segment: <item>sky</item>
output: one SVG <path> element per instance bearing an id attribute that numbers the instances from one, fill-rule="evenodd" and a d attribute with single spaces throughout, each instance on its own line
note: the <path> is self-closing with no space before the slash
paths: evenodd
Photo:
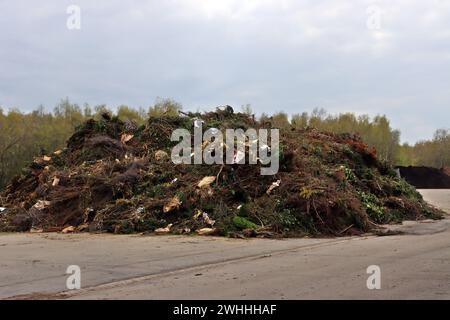
<path id="1" fill-rule="evenodd" d="M 112 108 L 123 105 L 146 108 L 154 103 L 157 97 L 172 98 L 182 103 L 185 110 L 210 110 L 220 105 L 230 105 L 238 108 L 249 103 L 257 114 L 284 111 L 291 114 L 322 108 L 331 113 L 352 112 L 371 115 L 386 114 L 391 120 L 392 126 L 402 132 L 402 141 L 413 143 L 419 140 L 431 138 L 436 128 L 450 128 L 450 0 L 331 1 L 311 0 L 172 0 L 163 1 L 99 0 L 58 0 L 22 1 L 0 0 L 0 105 L 3 109 L 16 108 L 26 112 L 42 104 L 50 111 L 65 96 L 75 103 L 106 104 Z M 72 11 L 72 4 L 80 11 Z"/>

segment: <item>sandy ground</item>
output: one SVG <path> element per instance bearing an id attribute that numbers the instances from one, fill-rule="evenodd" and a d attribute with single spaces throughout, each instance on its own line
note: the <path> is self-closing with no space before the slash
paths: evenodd
<path id="1" fill-rule="evenodd" d="M 450 220 L 435 222 L 407 222 L 398 228 L 407 234 L 384 237 L 371 236 L 333 239 L 290 239 L 280 240 L 252 239 L 246 240 L 192 236 L 147 236 L 72 234 L 0 234 L 0 298 L 127 299 L 312 299 L 320 298 L 329 299 L 347 298 L 352 299 L 450 299 Z M 437 206 L 450 210 L 450 190 L 420 190 L 426 199 Z M 81 270 L 81 290 L 66 290 L 66 270 L 69 265 L 78 265 Z M 366 270 L 369 265 L 378 265 L 381 270 L 381 290 L 368 290 L 366 283 L 368 276 Z"/>

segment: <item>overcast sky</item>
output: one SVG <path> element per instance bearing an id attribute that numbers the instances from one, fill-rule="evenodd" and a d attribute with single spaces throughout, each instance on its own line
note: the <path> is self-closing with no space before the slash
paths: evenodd
<path id="1" fill-rule="evenodd" d="M 289 113 L 299 113 L 321 107 L 332 113 L 345 112 L 367 113 L 371 115 L 386 114 L 402 133 L 402 140 L 412 142 L 431 137 L 436 128 L 450 127 L 450 0 L 339 1 L 259 0 L 171 0 L 167 1 L 81 0 L 42 0 L 38 1 L 0 0 L 0 105 L 5 109 L 17 107 L 26 112 L 42 104 L 51 110 L 61 98 L 68 97 L 75 103 L 104 104 L 114 107 L 122 104 L 147 107 L 158 97 L 169 97 L 181 102 L 187 110 L 210 110 L 216 106 L 227 104 L 237 107 L 249 103 L 257 113 L 283 110 Z M 81 8 L 81 30 L 68 30 L 67 25 L 67 7 L 73 4 Z"/>

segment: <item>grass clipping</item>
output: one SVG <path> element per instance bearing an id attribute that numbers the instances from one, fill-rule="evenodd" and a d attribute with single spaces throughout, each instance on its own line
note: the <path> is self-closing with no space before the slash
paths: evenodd
<path id="1" fill-rule="evenodd" d="M 391 167 L 377 159 L 375 150 L 369 148 L 358 136 L 347 134 L 338 135 L 309 128 L 301 130 L 292 128 L 280 130 L 280 170 L 275 176 L 260 176 L 260 165 L 174 165 L 170 159 L 171 149 L 176 143 L 170 140 L 172 130 L 183 127 L 193 132 L 194 119 L 203 119 L 203 129 L 217 128 L 223 132 L 227 129 L 272 128 L 271 120 L 260 122 L 245 114 L 235 113 L 229 109 L 206 113 L 191 113 L 174 117 L 150 118 L 146 125 L 139 127 L 131 122 L 124 122 L 106 115 L 99 121 L 90 120 L 78 128 L 63 150 L 37 158 L 19 176 L 14 178 L 0 196 L 0 206 L 6 208 L 0 215 L 0 231 L 57 231 L 72 226 L 78 231 L 125 233 L 144 232 L 187 234 L 194 233 L 208 235 L 277 237 L 286 236 L 340 236 L 368 232 L 378 224 L 400 222 L 406 219 L 440 218 L 442 213 L 426 203 L 415 189 L 397 176 Z"/>

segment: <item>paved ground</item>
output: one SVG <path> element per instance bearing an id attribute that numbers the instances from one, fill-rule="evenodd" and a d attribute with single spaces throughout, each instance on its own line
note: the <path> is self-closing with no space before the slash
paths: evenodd
<path id="1" fill-rule="evenodd" d="M 332 239 L 242 240 L 192 236 L 131 236 L 78 234 L 72 235 L 50 234 L 0 234 L 0 298 L 49 298 L 94 299 L 114 298 L 145 299 L 229 299 L 234 298 L 257 299 L 353 298 L 372 299 L 385 298 L 450 299 L 450 220 L 436 222 L 406 223 L 402 228 L 406 235 L 379 237 L 374 236 Z M 70 265 L 80 265 L 82 290 L 66 291 L 66 268 Z M 370 265 L 378 265 L 381 269 L 381 290 L 368 290 L 366 286 L 366 268 Z M 450 190 L 423 191 L 425 198 L 439 206 L 449 208 Z"/>
<path id="2" fill-rule="evenodd" d="M 424 199 L 428 201 L 429 203 L 434 204 L 444 210 L 450 213 L 450 190 L 448 189 L 428 189 L 426 190 L 424 189 L 419 191 L 423 195 Z"/>

